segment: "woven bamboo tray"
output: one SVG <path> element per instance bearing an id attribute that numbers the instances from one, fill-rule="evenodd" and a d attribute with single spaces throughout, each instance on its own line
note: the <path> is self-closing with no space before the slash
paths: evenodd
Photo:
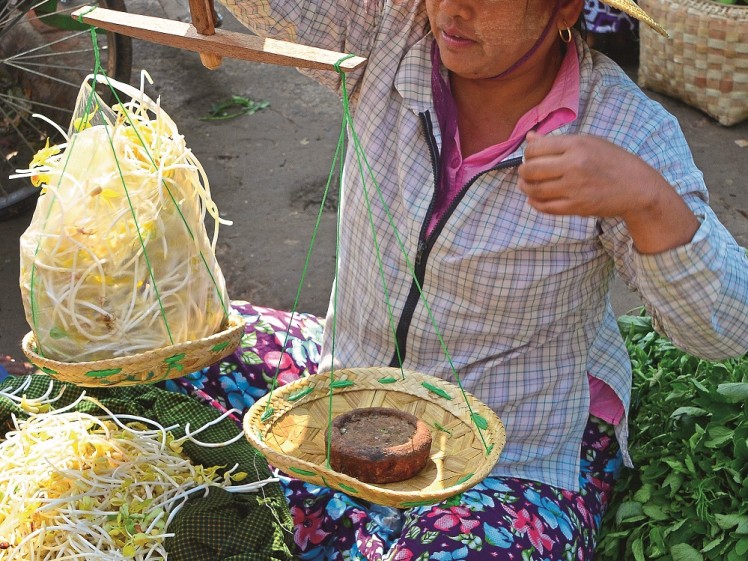
<path id="1" fill-rule="evenodd" d="M 304 481 L 340 490 L 352 496 L 382 505 L 403 508 L 436 503 L 476 485 L 488 475 L 497 461 L 506 441 L 505 427 L 496 414 L 472 395 L 466 393 L 467 401 L 457 386 L 443 380 L 418 373 L 383 367 L 340 370 L 334 371 L 332 417 L 329 415 L 331 383 L 330 372 L 313 375 L 280 387 L 257 402 L 244 417 L 244 430 L 250 442 L 277 468 Z M 419 474 L 405 481 L 385 484 L 370 484 L 331 470 L 327 464 L 325 436 L 331 418 L 359 407 L 391 407 L 411 413 L 428 424 L 432 434 L 431 454 L 426 466 Z M 485 426 L 479 431 L 477 424 Z"/>
<path id="2" fill-rule="evenodd" d="M 214 335 L 197 340 L 180 343 L 133 355 L 102 360 L 73 363 L 56 361 L 37 354 L 37 343 L 33 331 L 26 334 L 22 342 L 22 349 L 31 362 L 53 378 L 85 387 L 118 386 L 155 383 L 167 379 L 180 377 L 201 369 L 219 360 L 234 351 L 238 346 L 244 331 L 244 319 L 236 314 L 230 314 L 225 328 Z"/>
<path id="3" fill-rule="evenodd" d="M 727 5 L 707 0 L 640 0 L 639 5 L 666 28 L 671 36 L 668 40 L 646 26 L 640 26 L 640 58 L 638 80 L 640 86 L 678 99 L 705 112 L 727 127 L 748 118 L 748 6 Z"/>

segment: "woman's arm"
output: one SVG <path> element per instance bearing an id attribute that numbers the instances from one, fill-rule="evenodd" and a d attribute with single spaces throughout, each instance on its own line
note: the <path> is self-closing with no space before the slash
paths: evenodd
<path id="1" fill-rule="evenodd" d="M 701 173 L 696 169 L 684 138 L 677 127 L 665 122 L 657 134 L 651 135 L 641 149 L 642 158 L 603 139 L 573 135 L 550 137 L 529 136 L 524 163 L 520 169 L 520 189 L 527 194 L 529 203 L 542 212 L 600 217 L 603 230 L 601 238 L 627 283 L 639 292 L 657 327 L 682 349 L 709 359 L 719 359 L 748 353 L 748 258 L 705 201 L 707 197 Z"/>

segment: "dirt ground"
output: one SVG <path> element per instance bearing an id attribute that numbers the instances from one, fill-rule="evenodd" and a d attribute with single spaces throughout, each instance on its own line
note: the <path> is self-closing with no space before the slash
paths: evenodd
<path id="1" fill-rule="evenodd" d="M 233 225 L 221 228 L 217 251 L 231 298 L 249 300 L 260 305 L 289 309 L 294 302 L 340 130 L 341 110 L 339 99 L 293 69 L 228 60 L 216 71 L 205 70 L 195 53 L 134 41 L 135 81 L 140 69 L 147 69 L 154 81 L 151 96 L 160 95 L 162 103 L 207 171 L 213 195 L 223 217 L 233 221 Z M 748 140 L 748 121 L 728 129 L 678 101 L 651 94 L 679 118 L 694 154 L 695 160 L 704 172 L 716 212 L 741 244 L 748 247 L 748 149 L 738 142 Z M 0 224 L 0 353 L 21 357 L 20 341 L 29 328 L 25 320 L 18 282 L 18 240 L 31 218 L 30 214 Z M 334 194 L 323 210 L 307 276 L 301 288 L 298 310 L 319 314 L 325 313 L 334 270 L 335 242 L 335 198 Z M 212 106 L 236 95 L 270 103 L 267 109 L 230 120 L 206 121 Z M 187 17 L 187 1 L 162 0 L 158 3 L 135 0 L 127 4 L 132 12 L 175 18 Z M 614 294 L 615 308 L 621 313 L 639 304 L 637 297 L 618 286 Z M 224 26 L 237 31 L 243 28 L 228 15 Z"/>

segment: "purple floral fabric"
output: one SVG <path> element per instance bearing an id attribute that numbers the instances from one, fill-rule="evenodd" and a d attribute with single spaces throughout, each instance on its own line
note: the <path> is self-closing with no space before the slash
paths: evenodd
<path id="1" fill-rule="evenodd" d="M 299 559 L 305 561 L 455 561 L 501 560 L 522 561 L 588 561 L 593 559 L 597 533 L 621 460 L 611 426 L 591 416 L 584 435 L 580 458 L 580 490 L 573 492 L 532 481 L 511 478 L 489 477 L 472 489 L 438 504 L 405 510 L 385 507 L 354 499 L 342 493 L 279 474 L 294 523 L 294 538 Z M 192 395 L 223 411 L 234 408 L 244 412 L 277 381 L 279 385 L 316 373 L 322 330 L 320 319 L 306 314 L 295 314 L 253 306 L 246 302 L 233 302 L 232 307 L 244 316 L 247 323 L 240 349 L 216 364 L 182 378 L 163 382 L 167 389 Z"/>
<path id="2" fill-rule="evenodd" d="M 623 12 L 604 3 L 599 0 L 585 0 L 584 11 L 584 15 L 587 31 L 593 33 L 612 33 L 626 31 L 636 31 L 638 28 L 638 21 Z"/>
<path id="3" fill-rule="evenodd" d="M 583 443 L 579 492 L 572 492 L 536 482 L 511 478 L 490 477 L 470 490 L 439 504 L 402 511 L 361 502 L 339 492 L 309 484 L 289 477 L 280 477 L 288 499 L 295 529 L 294 540 L 299 549 L 298 559 L 312 561 L 424 561 L 428 560 L 449 561 L 511 560 L 516 561 L 587 561 L 593 559 L 597 533 L 620 463 L 615 442 L 604 421 L 591 420 L 587 427 Z"/>
<path id="4" fill-rule="evenodd" d="M 307 314 L 292 314 L 288 312 L 253 306 L 243 301 L 232 301 L 231 308 L 245 319 L 245 331 L 238 350 L 213 365 L 184 377 L 167 381 L 162 384 L 168 390 L 192 395 L 224 412 L 233 408 L 246 412 L 258 398 L 266 394 L 274 382 L 279 386 L 317 372 L 322 333 L 322 326 L 318 317 Z M 240 422 L 239 416 L 234 416 L 235 421 Z"/>

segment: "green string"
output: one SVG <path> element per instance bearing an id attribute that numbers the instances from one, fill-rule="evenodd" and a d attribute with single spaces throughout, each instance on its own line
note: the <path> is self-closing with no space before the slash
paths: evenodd
<path id="1" fill-rule="evenodd" d="M 475 419 L 480 417 L 472 408 L 457 371 L 427 299 L 424 294 L 422 287 L 417 278 L 414 267 L 408 255 L 407 249 L 401 238 L 393 217 L 382 192 L 373 170 L 366 157 L 355 129 L 351 126 L 351 136 L 355 150 L 365 165 L 369 176 L 374 184 L 380 201 L 385 212 L 399 248 L 405 259 L 406 266 L 418 290 L 420 298 L 426 309 L 433 328 L 459 389 L 462 394 L 471 418 L 476 426 L 485 450 L 491 450 L 484 438 L 483 429 L 475 423 Z M 344 105 L 347 101 L 347 97 L 344 91 Z M 362 181 L 365 189 L 365 182 L 362 174 Z M 369 204 L 367 193 L 367 205 Z M 399 357 L 399 349 L 396 349 Z M 372 218 L 369 210 L 370 219 Z"/>
<path id="2" fill-rule="evenodd" d="M 36 268 L 38 253 L 41 247 L 41 235 L 35 248 L 30 277 L 29 296 L 33 328 L 34 332 L 38 333 L 38 303 L 35 292 L 36 280 Z M 90 31 L 94 48 L 94 65 L 93 74 L 95 79 L 97 75 L 103 71 L 101 64 L 95 28 L 91 26 Z M 73 133 L 69 147 L 66 151 L 66 156 L 62 171 L 58 178 L 55 186 L 56 190 L 59 189 L 62 179 L 65 175 L 66 170 L 78 136 Z M 47 224 L 57 201 L 57 197 L 53 195 L 42 225 L 42 231 L 46 231 Z M 36 353 L 43 357 L 45 354 L 40 341 L 37 337 L 36 346 Z M 93 91 L 86 101 L 86 113 L 83 115 L 87 115 L 92 99 L 95 103 L 95 95 Z M 96 8 L 91 6 L 87 11 L 81 14 L 78 19 L 82 23 L 82 16 Z"/>
<path id="3" fill-rule="evenodd" d="M 417 279 L 413 265 L 395 223 L 394 219 L 370 164 L 366 156 L 354 127 L 350 112 L 349 101 L 345 84 L 345 76 L 336 64 L 343 85 L 342 92 L 344 115 L 344 121 L 349 125 L 351 138 L 356 155 L 367 205 L 367 209 L 377 254 L 377 259 L 380 270 L 380 275 L 384 278 L 379 246 L 374 228 L 369 196 L 366 186 L 366 175 L 363 169 L 364 165 L 369 177 L 373 183 L 389 222 L 400 250 L 405 259 L 407 269 L 415 283 L 421 299 L 428 313 L 431 323 L 447 361 L 468 409 L 472 421 L 476 426 L 485 450 L 490 450 L 483 433 L 482 429 L 475 420 L 481 418 L 472 408 L 448 349 L 439 328 L 431 308 Z M 385 285 L 384 291 L 390 324 L 393 325 L 393 318 L 392 309 L 389 302 L 389 294 Z M 400 350 L 397 346 L 397 339 L 395 335 L 396 351 L 401 358 Z M 402 359 L 400 361 L 402 374 Z"/>
<path id="4" fill-rule="evenodd" d="M 85 127 L 93 110 L 104 114 L 96 98 L 96 84 L 98 84 L 98 76 L 103 76 L 122 113 L 136 135 L 147 157 L 154 169 L 159 169 L 149 150 L 102 66 L 95 27 L 90 25 L 90 31 L 94 55 L 93 86 L 85 104 L 84 118 L 79 125 L 74 124 L 74 134 Z M 110 147 L 115 157 L 115 162 L 123 189 L 127 199 L 130 212 L 142 251 L 148 274 L 151 280 L 161 317 L 171 344 L 175 344 L 173 337 L 155 276 L 154 270 L 146 248 L 142 233 L 120 164 L 116 156 L 113 140 L 109 128 L 105 127 Z M 38 303 L 34 294 L 36 270 L 36 258 L 42 241 L 38 241 L 35 253 L 35 259 L 32 265 L 30 284 L 30 298 L 32 322 L 36 331 L 38 328 Z M 200 258 L 210 278 L 224 313 L 224 318 L 227 319 L 229 314 L 228 304 L 224 298 L 216 278 L 208 264 L 204 252 L 200 249 Z M 194 240 L 195 236 L 166 181 L 162 178 L 162 185 L 173 204 L 190 238 Z M 73 134 L 63 169 L 56 186 L 59 186 L 68 164 L 78 135 Z M 83 16 L 97 8 L 91 5 L 87 10 L 77 16 L 78 22 L 83 23 Z M 37 340 L 37 352 L 43 357 L 41 346 Z M 49 218 L 54 202 L 53 200 L 45 221 Z"/>
<path id="5" fill-rule="evenodd" d="M 143 256 L 159 307 L 160 312 L 170 343 L 174 345 L 174 341 L 156 280 L 152 264 L 148 255 L 138 219 L 129 193 L 119 161 L 116 156 L 112 135 L 108 127 L 104 127 L 112 153 L 115 157 L 115 162 L 123 189 L 125 194 L 141 248 L 143 252 Z M 156 170 L 157 167 L 137 129 L 131 120 L 109 79 L 102 70 L 100 63 L 100 55 L 96 38 L 95 28 L 91 25 L 91 33 L 95 62 L 92 96 L 96 96 L 95 91 L 98 82 L 96 78 L 100 70 L 103 74 L 110 89 L 122 111 L 135 132 L 151 162 Z M 100 114 L 104 111 L 97 104 Z M 177 210 L 181 216 L 181 212 L 177 207 Z M 168 187 L 164 186 L 168 192 Z"/>
<path id="6" fill-rule="evenodd" d="M 102 71 L 100 63 L 100 56 L 96 39 L 95 29 L 92 25 L 91 32 L 97 69 L 101 71 L 113 96 L 120 107 L 125 118 L 135 133 L 147 157 L 154 169 L 159 169 L 145 142 L 124 106 L 116 90 L 112 85 L 107 75 Z M 127 196 L 133 218 L 144 255 L 144 257 L 159 305 L 162 318 L 170 340 L 173 344 L 172 336 L 160 296 L 149 258 L 147 254 L 137 218 L 131 203 L 128 191 L 117 159 L 116 160 L 123 187 Z M 228 318 L 229 313 L 228 304 L 224 299 L 219 286 L 202 250 L 201 249 L 199 255 L 213 285 L 224 313 L 224 318 Z M 162 178 L 162 185 L 172 202 L 190 238 L 194 241 L 195 237 L 189 224 L 166 181 Z M 82 23 L 82 16 L 96 8 L 91 5 L 90 9 L 80 15 L 79 19 Z M 113 137 L 109 136 L 110 145 Z"/>
<path id="7" fill-rule="evenodd" d="M 284 355 L 286 354 L 286 344 L 290 335 L 290 329 L 297 311 L 301 292 L 311 259 L 312 252 L 318 233 L 319 228 L 337 164 L 340 161 L 340 169 L 338 177 L 342 177 L 342 155 L 345 144 L 345 122 L 341 129 L 320 205 L 315 222 L 309 246 L 306 255 L 300 279 L 290 313 L 290 320 L 286 329 L 280 355 L 270 387 L 267 403 L 271 404 L 274 391 L 277 387 L 277 380 Z M 333 317 L 332 328 L 333 337 L 332 350 L 333 364 L 331 368 L 331 381 L 334 374 L 334 357 L 335 331 L 336 321 Z M 266 420 L 273 412 L 272 406 L 268 405 L 261 419 Z M 336 243 L 336 255 L 334 277 L 337 278 L 339 248 Z M 340 204 L 337 209 L 336 228 L 339 232 L 340 216 Z M 333 310 L 337 297 L 337 283 L 333 290 Z M 337 64 L 355 55 L 346 55 Z M 342 181 L 338 183 L 340 189 Z"/>
<path id="8" fill-rule="evenodd" d="M 341 63 L 355 55 L 347 54 L 340 59 L 333 65 L 341 81 L 343 115 L 339 137 L 322 200 L 313 231 L 291 313 L 291 321 L 286 329 L 285 338 L 280 357 L 271 385 L 266 408 L 261 418 L 265 422 L 273 415 L 272 400 L 273 391 L 277 386 L 277 380 L 290 331 L 290 326 L 297 309 L 300 293 L 310 260 L 312 249 L 315 243 L 321 218 L 336 165 L 339 161 L 339 201 L 342 201 L 343 178 L 343 160 L 342 155 L 347 131 L 352 141 L 365 198 L 370 227 L 374 242 L 379 273 L 383 288 L 388 317 L 400 364 L 401 378 L 405 378 L 401 351 L 397 340 L 393 307 L 390 301 L 390 293 L 386 284 L 384 269 L 380 246 L 373 218 L 370 195 L 367 186 L 367 175 L 374 184 L 377 194 L 392 228 L 399 248 L 405 258 L 407 270 L 414 281 L 439 341 L 470 414 L 471 420 L 478 430 L 478 434 L 487 453 L 494 447 L 487 444 L 483 432 L 485 428 L 485 419 L 473 411 L 459 376 L 430 306 L 417 279 L 413 265 L 395 224 L 394 220 L 374 173 L 367 159 L 353 124 L 346 82 L 346 76 L 340 67 Z M 331 366 L 328 393 L 328 415 L 326 447 L 326 466 L 330 468 L 330 443 L 331 439 L 334 391 L 337 385 L 335 378 L 335 347 L 336 341 L 338 284 L 337 280 L 339 268 L 341 221 L 340 204 L 338 204 L 336 219 L 336 253 L 332 302 Z"/>

